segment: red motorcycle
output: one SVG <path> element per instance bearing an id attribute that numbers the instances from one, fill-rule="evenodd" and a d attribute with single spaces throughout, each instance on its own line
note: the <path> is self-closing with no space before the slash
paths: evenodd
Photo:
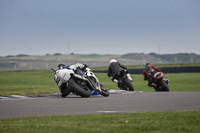
<path id="1" fill-rule="evenodd" d="M 159 71 L 150 70 L 152 71 L 148 72 L 150 78 L 150 82 L 152 82 L 152 86 L 154 87 L 155 91 L 169 91 L 169 87 L 168 86 L 169 80 L 165 78 L 163 72 Z"/>

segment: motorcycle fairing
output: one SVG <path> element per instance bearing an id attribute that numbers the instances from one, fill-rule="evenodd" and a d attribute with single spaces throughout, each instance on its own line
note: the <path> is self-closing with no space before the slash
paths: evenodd
<path id="1" fill-rule="evenodd" d="M 91 95 L 101 95 L 103 93 L 99 90 L 93 90 L 91 93 Z"/>
<path id="2" fill-rule="evenodd" d="M 67 69 L 63 69 L 61 70 L 57 70 L 55 75 L 60 79 L 62 79 L 63 82 L 67 82 L 71 76 L 69 75 L 72 73 L 74 73 L 73 70 Z M 67 74 L 68 73 L 70 74 Z"/>

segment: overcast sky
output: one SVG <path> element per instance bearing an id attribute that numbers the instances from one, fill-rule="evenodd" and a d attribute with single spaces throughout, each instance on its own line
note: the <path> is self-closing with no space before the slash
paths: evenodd
<path id="1" fill-rule="evenodd" d="M 67 54 L 73 52 L 76 54 L 88 54 L 92 53 L 103 54 L 114 54 L 137 53 L 149 53 L 151 52 L 164 54 L 167 53 L 195 53 L 200 54 L 200 0 L 0 0 L 0 56 L 23 54 L 34 55 L 42 55 L 58 53 Z"/>

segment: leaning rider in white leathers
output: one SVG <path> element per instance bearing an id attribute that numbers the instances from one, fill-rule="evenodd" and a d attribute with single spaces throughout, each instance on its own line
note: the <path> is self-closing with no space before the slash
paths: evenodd
<path id="1" fill-rule="evenodd" d="M 66 69 L 70 69 L 74 71 L 74 73 L 77 69 L 78 68 L 84 71 L 86 71 L 87 65 L 86 64 L 76 63 L 76 64 L 68 66 L 64 65 L 65 64 L 60 64 L 58 65 L 56 70 Z M 66 97 L 70 92 L 69 88 L 68 87 L 67 85 L 66 87 L 66 83 L 62 83 L 61 85 L 60 79 L 54 74 L 54 79 L 58 86 L 61 93 L 62 98 L 63 97 Z"/>

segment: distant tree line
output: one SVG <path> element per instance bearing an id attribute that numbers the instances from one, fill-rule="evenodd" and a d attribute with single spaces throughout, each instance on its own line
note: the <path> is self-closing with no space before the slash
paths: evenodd
<path id="1" fill-rule="evenodd" d="M 200 55 L 198 55 L 194 53 L 186 53 L 170 54 L 161 54 L 151 53 L 147 54 L 141 53 L 128 53 L 130 54 L 125 54 L 120 57 L 122 58 L 136 60 L 152 60 L 159 59 L 163 61 L 161 62 L 173 62 L 177 63 L 186 62 L 200 62 Z"/>
<path id="2" fill-rule="evenodd" d="M 9 55 L 5 57 L 24 57 L 29 56 L 31 55 L 23 54 L 19 54 L 15 56 L 13 55 Z"/>
<path id="3" fill-rule="evenodd" d="M 200 62 L 200 55 L 198 55 L 194 53 L 185 53 L 169 54 L 161 54 L 151 53 L 147 54 L 141 53 L 129 53 L 127 54 L 122 55 L 118 58 L 124 59 L 135 60 L 141 60 L 145 62 L 152 61 L 159 61 L 164 63 L 165 62 L 181 63 L 186 62 Z M 85 54 L 84 57 L 92 58 L 96 57 L 100 58 L 106 55 L 92 54 Z M 19 54 L 17 55 L 9 55 L 5 57 L 26 57 L 31 55 L 23 54 Z M 46 54 L 46 56 L 57 56 L 64 55 L 61 53 L 56 53 L 52 54 Z M 73 51 L 70 55 L 74 55 Z"/>

